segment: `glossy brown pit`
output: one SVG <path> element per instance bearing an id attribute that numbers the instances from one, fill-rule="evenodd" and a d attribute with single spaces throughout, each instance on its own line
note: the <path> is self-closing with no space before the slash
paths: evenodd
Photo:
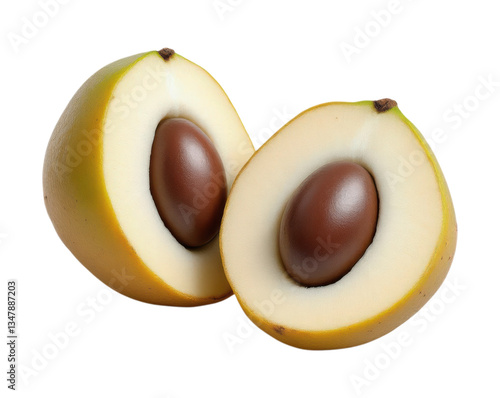
<path id="1" fill-rule="evenodd" d="M 363 255 L 373 239 L 375 233 L 378 215 L 378 196 L 374 181 L 370 173 L 359 164 L 347 161 L 329 163 L 317 170 L 304 181 L 293 194 L 286 206 L 282 216 L 279 233 L 279 249 L 283 264 L 289 275 L 297 282 L 307 287 L 328 285 L 345 276 Z"/>
<path id="2" fill-rule="evenodd" d="M 152 147 L 150 162 L 150 190 L 158 212 L 163 222 L 180 244 L 186 247 L 198 247 L 207 243 L 215 237 L 219 230 L 224 207 L 227 196 L 227 186 L 223 163 L 213 143 L 203 131 L 193 123 L 183 118 L 164 119 L 157 127 Z"/>

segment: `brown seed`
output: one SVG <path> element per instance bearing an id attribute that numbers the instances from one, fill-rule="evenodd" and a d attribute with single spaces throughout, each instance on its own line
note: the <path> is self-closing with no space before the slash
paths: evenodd
<path id="1" fill-rule="evenodd" d="M 179 118 L 164 119 L 157 127 L 152 147 L 150 162 L 150 189 L 158 212 L 165 225 L 179 242 L 186 247 L 199 247 L 209 242 L 218 233 L 225 203 L 227 196 L 227 186 L 223 163 L 213 143 L 203 131 L 193 123 L 185 119 Z"/>
<path id="2" fill-rule="evenodd" d="M 334 282 L 345 276 L 362 256 L 372 241 L 375 233 L 378 215 L 378 197 L 375 184 L 369 172 L 359 164 L 347 161 L 328 163 L 309 176 L 296 190 L 287 204 L 283 213 L 279 233 L 279 248 L 284 267 L 290 276 L 299 283 L 305 286 L 323 286 Z"/>

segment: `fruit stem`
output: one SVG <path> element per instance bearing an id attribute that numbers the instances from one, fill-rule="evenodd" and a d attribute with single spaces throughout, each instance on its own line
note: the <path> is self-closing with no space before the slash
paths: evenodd
<path id="1" fill-rule="evenodd" d="M 379 100 L 373 102 L 375 108 L 378 113 L 382 113 L 387 111 L 397 106 L 397 102 L 391 99 L 387 98 Z"/>
<path id="2" fill-rule="evenodd" d="M 164 48 L 158 51 L 158 52 L 161 57 L 166 61 L 173 55 L 175 54 L 175 51 L 171 49 L 167 48 Z"/>

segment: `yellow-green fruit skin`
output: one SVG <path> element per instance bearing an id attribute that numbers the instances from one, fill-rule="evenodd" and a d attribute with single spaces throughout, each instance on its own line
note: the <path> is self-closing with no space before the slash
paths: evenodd
<path id="1" fill-rule="evenodd" d="M 115 85 L 130 68 L 146 56 L 161 56 L 156 52 L 148 52 L 125 58 L 108 65 L 97 72 L 87 80 L 72 98 L 57 124 L 48 144 L 43 171 L 43 186 L 46 209 L 60 238 L 78 260 L 93 274 L 108 286 L 125 295 L 141 301 L 155 304 L 179 306 L 192 306 L 208 304 L 222 300 L 232 294 L 230 289 L 219 297 L 200 298 L 186 295 L 169 286 L 149 269 L 138 256 L 123 234 L 110 202 L 104 181 L 103 164 L 103 136 L 105 115 Z"/>
<path id="2" fill-rule="evenodd" d="M 250 310 L 238 296 L 238 291 L 234 285 L 233 288 L 235 295 L 247 316 L 262 330 L 283 343 L 299 348 L 311 350 L 321 350 L 347 348 L 363 344 L 376 339 L 392 331 L 418 312 L 435 293 L 444 281 L 452 262 L 456 247 L 457 239 L 457 225 L 455 212 L 450 192 L 442 171 L 431 149 L 420 132 L 401 112 L 398 107 L 394 107 L 386 112 L 393 112 L 406 123 L 419 142 L 434 170 L 438 183 L 441 196 L 443 218 L 443 222 L 439 238 L 432 257 L 420 279 L 406 295 L 401 300 L 385 311 L 369 319 L 340 329 L 316 331 L 291 329 L 278 324 L 273 323 Z M 350 105 L 367 106 L 374 106 L 372 101 L 362 101 Z M 237 178 L 234 185 L 238 184 Z M 251 157 L 247 165 L 252 161 Z M 300 118 L 299 114 L 295 119 Z M 293 123 L 292 119 L 288 124 Z"/>

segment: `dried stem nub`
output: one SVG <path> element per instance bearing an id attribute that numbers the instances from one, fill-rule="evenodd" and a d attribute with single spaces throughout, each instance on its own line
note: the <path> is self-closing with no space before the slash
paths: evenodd
<path id="1" fill-rule="evenodd" d="M 167 48 L 164 48 L 158 51 L 158 52 L 161 57 L 166 61 L 173 55 L 175 54 L 175 51 L 171 49 Z"/>
<path id="2" fill-rule="evenodd" d="M 382 113 L 387 111 L 397 106 L 397 102 L 391 99 L 387 98 L 379 100 L 373 102 L 375 108 L 378 113 Z"/>

